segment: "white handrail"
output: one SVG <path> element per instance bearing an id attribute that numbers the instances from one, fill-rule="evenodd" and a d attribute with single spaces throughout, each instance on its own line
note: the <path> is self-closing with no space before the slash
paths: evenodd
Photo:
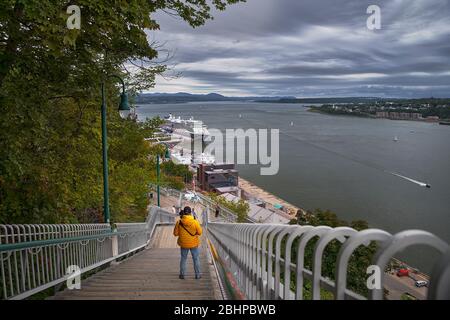
<path id="1" fill-rule="evenodd" d="M 427 245 L 438 250 L 442 254 L 434 269 L 429 285 L 428 299 L 448 299 L 449 293 L 448 284 L 442 283 L 450 280 L 450 246 L 436 236 L 422 230 L 411 230 L 400 232 L 392 236 L 387 232 L 376 229 L 370 229 L 359 231 L 346 227 L 332 228 L 324 226 L 295 226 L 260 224 L 239 224 L 208 222 L 208 234 L 219 255 L 224 261 L 224 265 L 235 278 L 240 290 L 250 299 L 303 299 L 303 291 L 304 279 L 308 279 L 312 285 L 312 299 L 321 299 L 320 291 L 325 290 L 333 293 L 335 299 L 383 299 L 382 290 L 368 288 L 368 298 L 346 288 L 346 283 L 348 268 L 348 261 L 356 249 L 362 245 L 368 246 L 372 241 L 377 241 L 379 245 L 371 263 L 383 273 L 386 266 L 396 252 L 412 245 Z M 343 243 L 338 254 L 335 264 L 336 282 L 323 276 L 321 271 L 325 248 L 331 241 L 336 239 Z M 312 271 L 305 267 L 304 260 L 307 246 L 310 241 L 318 237 L 313 253 Z M 297 263 L 291 263 L 291 251 L 294 240 L 298 240 L 297 255 Z M 290 273 L 295 271 L 296 279 L 294 291 L 290 288 L 291 280 Z M 382 273 L 380 279 L 382 289 L 384 278 Z M 284 278 L 283 282 L 280 273 L 283 268 Z"/>
<path id="2" fill-rule="evenodd" d="M 164 224 L 174 224 L 176 217 L 172 214 L 168 213 L 157 207 L 151 207 L 145 223 L 118 223 L 113 231 L 108 224 L 26 225 L 0 225 L 0 299 L 22 299 L 66 281 L 70 274 L 66 272 L 70 266 L 75 266 L 83 273 L 105 265 L 113 261 L 134 253 L 146 247 L 151 239 L 157 225 Z"/>

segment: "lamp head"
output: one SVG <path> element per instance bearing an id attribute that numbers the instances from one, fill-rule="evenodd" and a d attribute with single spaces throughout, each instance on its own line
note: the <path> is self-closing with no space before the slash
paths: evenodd
<path id="1" fill-rule="evenodd" d="M 166 145 L 165 156 L 164 154 L 166 160 L 170 159 L 170 154 L 169 149 Z"/>
<path id="2" fill-rule="evenodd" d="M 119 106 L 119 113 L 121 117 L 121 118 L 126 119 L 128 118 L 131 112 L 131 111 L 128 100 L 128 94 L 125 92 L 124 91 L 121 95 L 121 100 Z"/>

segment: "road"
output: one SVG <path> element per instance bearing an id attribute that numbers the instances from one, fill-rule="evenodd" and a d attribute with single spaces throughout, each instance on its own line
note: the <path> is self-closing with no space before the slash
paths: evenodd
<path id="1" fill-rule="evenodd" d="M 411 294 L 419 300 L 425 300 L 427 293 L 427 288 L 425 287 L 417 288 L 415 285 L 415 280 L 409 277 L 398 277 L 396 274 L 386 273 L 384 283 L 385 288 L 389 291 L 388 298 L 390 300 L 401 300 L 402 294 L 407 293 Z M 419 274 L 412 275 L 418 280 L 424 280 L 428 282 L 428 280 Z"/>

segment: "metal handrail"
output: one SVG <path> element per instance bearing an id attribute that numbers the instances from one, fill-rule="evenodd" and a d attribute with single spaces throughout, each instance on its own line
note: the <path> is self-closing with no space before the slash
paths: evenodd
<path id="1" fill-rule="evenodd" d="M 124 232 L 112 231 L 110 232 L 100 233 L 96 235 L 88 236 L 84 236 L 64 238 L 58 238 L 46 240 L 41 240 L 25 242 L 14 243 L 8 244 L 0 244 L 0 252 L 15 251 L 30 248 L 43 247 L 58 244 L 63 244 L 73 242 L 89 240 L 105 238 L 105 237 L 109 238 L 114 236 L 118 236 L 126 234 L 127 235 L 142 232 L 140 231 L 134 231 Z"/>
<path id="2" fill-rule="evenodd" d="M 237 224 L 208 222 L 208 235 L 229 272 L 234 275 L 239 288 L 250 299 L 273 299 L 300 300 L 304 298 L 303 293 L 304 278 L 312 282 L 312 299 L 321 299 L 320 290 L 325 290 L 333 293 L 335 299 L 355 299 L 359 300 L 370 299 L 383 299 L 382 290 L 385 277 L 380 277 L 381 284 L 380 289 L 369 290 L 369 296 L 365 297 L 348 289 L 346 283 L 349 259 L 357 248 L 361 246 L 368 246 L 372 241 L 379 244 L 372 263 L 383 273 L 386 265 L 397 252 L 412 245 L 426 245 L 439 251 L 443 257 L 437 263 L 429 284 L 428 299 L 449 299 L 449 290 L 445 290 L 445 285 L 439 282 L 450 278 L 450 246 L 435 235 L 421 230 L 408 230 L 392 235 L 384 231 L 376 229 L 368 229 L 359 232 L 351 228 L 343 227 L 335 228 L 325 227 L 273 225 L 269 224 Z M 324 250 L 332 240 L 337 240 L 343 243 L 337 256 L 335 269 L 336 281 L 323 277 L 321 268 Z M 305 249 L 309 241 L 318 237 L 314 248 L 312 270 L 308 270 L 304 265 Z M 291 262 L 291 252 L 294 239 L 299 239 L 297 246 L 297 259 L 295 263 Z M 296 275 L 294 292 L 290 287 L 292 271 Z M 281 269 L 284 274 L 284 280 L 281 279 Z M 283 259 L 281 253 L 286 252 Z"/>
<path id="3" fill-rule="evenodd" d="M 206 207 L 211 206 L 209 207 L 214 207 L 219 206 L 220 210 L 219 214 L 225 221 L 232 222 L 237 222 L 238 218 L 238 214 L 224 206 L 216 203 L 209 197 L 201 193 L 196 192 L 195 194 L 199 199 L 201 204 Z M 187 193 L 185 192 L 169 188 L 160 187 L 160 191 L 166 195 L 170 195 L 176 197 L 182 197 Z M 245 222 L 250 223 L 257 223 L 257 221 L 249 217 L 246 217 Z M 151 184 L 151 187 L 156 187 L 156 185 Z"/>
<path id="4" fill-rule="evenodd" d="M 373 265 L 384 271 L 385 266 L 396 252 L 412 245 L 425 245 L 437 249 L 441 255 L 434 267 L 427 299 L 450 299 L 450 294 L 446 283 L 450 277 L 450 246 L 435 235 L 421 230 L 408 230 L 393 235 L 382 230 L 370 229 L 359 231 L 345 227 L 338 228 L 247 223 L 243 224 L 208 222 L 208 209 L 204 213 L 208 237 L 220 257 L 224 267 L 233 275 L 241 291 L 250 299 L 273 299 L 300 300 L 304 298 L 303 287 L 305 279 L 311 282 L 312 299 L 321 299 L 320 290 L 332 291 L 335 299 L 383 299 L 381 290 L 369 290 L 369 296 L 365 297 L 347 288 L 348 263 L 355 250 L 361 246 L 367 246 L 374 241 L 379 245 L 373 259 Z M 78 225 L 0 225 L 0 299 L 23 299 L 43 290 L 53 287 L 67 280 L 69 276 L 66 271 L 70 266 L 77 265 L 83 273 L 105 265 L 120 258 L 136 252 L 148 245 L 157 226 L 175 223 L 176 216 L 157 207 L 151 207 L 145 223 L 118 223 L 115 230 L 104 224 Z M 336 259 L 335 270 L 335 281 L 324 276 L 321 269 L 325 247 L 333 240 L 339 240 L 342 244 Z M 319 237 L 314 249 L 312 270 L 306 269 L 304 261 L 306 248 L 310 240 Z M 291 251 L 296 240 L 297 257 L 296 261 L 292 261 Z M 291 290 L 290 283 L 295 273 L 295 289 Z M 380 278 L 382 289 L 384 277 Z"/>
<path id="5" fill-rule="evenodd" d="M 145 223 L 118 223 L 113 231 L 108 224 L 44 225 L 0 225 L 0 299 L 23 299 L 44 290 L 58 285 L 67 280 L 70 275 L 66 272 L 71 266 L 75 266 L 83 273 L 98 268 L 123 257 L 134 253 L 146 247 L 149 243 L 157 225 L 174 223 L 176 216 L 156 207 L 151 207 Z"/>

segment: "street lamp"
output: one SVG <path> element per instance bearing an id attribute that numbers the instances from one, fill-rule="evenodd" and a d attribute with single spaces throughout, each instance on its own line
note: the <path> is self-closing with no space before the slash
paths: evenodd
<path id="1" fill-rule="evenodd" d="M 104 197 L 104 222 L 110 224 L 109 196 L 108 168 L 108 156 L 107 151 L 108 147 L 107 142 L 107 131 L 106 120 L 107 114 L 106 109 L 105 88 L 105 84 L 103 81 L 101 85 L 102 101 L 101 111 L 102 133 L 102 145 L 103 167 L 103 175 Z M 122 86 L 121 100 L 119 106 L 119 113 L 122 118 L 127 119 L 130 113 L 130 109 L 128 101 L 128 96 L 125 89 L 125 84 L 122 78 L 114 75 L 110 76 L 116 78 L 121 82 Z"/>
<path id="2" fill-rule="evenodd" d="M 158 152 L 157 157 L 157 198 L 157 206 L 160 207 L 160 156 Z M 165 151 L 164 156 L 165 159 L 170 159 L 170 155 L 169 148 L 167 144 L 163 143 L 165 147 Z"/>

